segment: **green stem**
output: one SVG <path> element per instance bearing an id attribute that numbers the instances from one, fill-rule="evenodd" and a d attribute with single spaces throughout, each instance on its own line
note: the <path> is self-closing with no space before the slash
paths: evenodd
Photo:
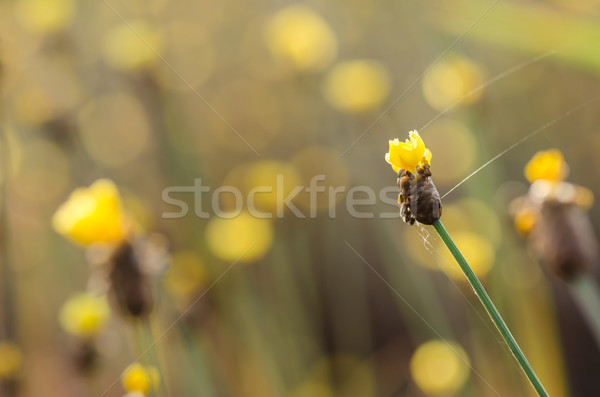
<path id="1" fill-rule="evenodd" d="M 539 380 L 533 369 L 527 360 L 492 301 L 485 290 L 483 286 L 466 261 L 444 227 L 440 220 L 436 220 L 433 225 L 436 230 L 447 247 L 464 273 L 468 281 L 490 317 L 496 326 L 502 337 L 509 347 L 516 360 L 538 394 L 540 396 L 548 397 L 548 394 Z"/>

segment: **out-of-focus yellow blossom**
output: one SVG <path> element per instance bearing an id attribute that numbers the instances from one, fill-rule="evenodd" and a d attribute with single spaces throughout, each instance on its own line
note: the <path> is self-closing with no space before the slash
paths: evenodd
<path id="1" fill-rule="evenodd" d="M 385 154 L 385 159 L 392 167 L 397 174 L 401 168 L 402 169 L 412 172 L 416 170 L 417 165 L 421 163 L 424 157 L 426 158 L 428 162 L 431 160 L 431 152 L 425 148 L 425 144 L 417 131 L 409 131 L 409 138 L 402 142 L 397 138 L 389 141 L 389 152 Z"/>
<path id="2" fill-rule="evenodd" d="M 288 62 L 297 69 L 304 70 L 319 71 L 328 66 L 334 59 L 337 53 L 337 40 L 333 31 L 324 19 L 309 7 L 301 5 L 294 5 L 280 11 L 273 16 L 267 25 L 265 32 L 265 39 L 268 47 L 274 55 Z"/>
<path id="3" fill-rule="evenodd" d="M 433 396 L 444 396 L 451 395 L 463 387 L 469 375 L 470 362 L 466 353 L 462 347 L 456 343 L 451 342 L 447 343 L 441 340 L 431 340 L 419 346 L 413 355 L 410 362 L 410 371 L 413 379 L 417 386 L 427 394 Z"/>
<path id="4" fill-rule="evenodd" d="M 494 264 L 495 254 L 495 250 L 493 245 L 488 239 L 469 231 L 460 231 L 453 234 L 454 242 L 470 265 L 474 273 L 479 277 L 483 277 L 490 271 Z M 436 249 L 443 255 L 437 256 L 437 260 L 440 267 L 453 279 L 466 281 L 462 271 L 455 261 L 451 254 L 445 247 L 442 240 L 438 240 Z"/>
<path id="5" fill-rule="evenodd" d="M 231 219 L 213 218 L 208 223 L 205 234 L 208 246 L 213 254 L 224 261 L 231 262 L 238 260 L 241 262 L 251 262 L 262 258 L 268 251 L 272 245 L 273 237 L 273 227 L 270 219 L 262 219 L 256 218 L 246 212 L 242 212 L 236 217 Z"/>
<path id="6" fill-rule="evenodd" d="M 103 53 L 105 61 L 113 68 L 126 71 L 140 68 L 152 64 L 158 57 L 157 53 L 161 54 L 164 44 L 163 36 L 161 32 L 144 21 L 134 21 L 127 24 L 121 24 L 109 31 L 106 35 L 103 42 Z"/>
<path id="7" fill-rule="evenodd" d="M 514 217 L 514 224 L 517 231 L 524 235 L 528 235 L 533 228 L 537 220 L 538 212 L 533 208 L 529 207 L 521 210 L 516 213 Z"/>
<path id="8" fill-rule="evenodd" d="M 21 367 L 22 363 L 22 354 L 20 350 L 17 345 L 11 342 L 4 341 L 0 343 L 0 379 L 14 379 L 18 373 Z"/>
<path id="9" fill-rule="evenodd" d="M 173 254 L 171 260 L 171 265 L 165 274 L 164 281 L 166 288 L 174 295 L 181 298 L 188 297 L 196 292 L 205 284 L 207 277 L 204 265 L 200 258 L 195 252 L 189 251 L 180 251 Z"/>
<path id="10" fill-rule="evenodd" d="M 461 57 L 454 57 L 440 62 L 430 69 L 424 77 L 422 81 L 422 88 L 425 99 L 434 109 L 441 111 L 448 107 L 453 105 L 459 101 L 465 104 L 472 103 L 480 97 L 482 91 L 472 91 L 483 83 L 484 79 L 484 75 L 480 67 L 469 60 Z"/>
<path id="11" fill-rule="evenodd" d="M 78 337 L 92 337 L 99 333 L 109 318 L 110 314 L 110 309 L 107 300 L 105 296 L 98 296 L 87 293 L 81 293 L 70 298 L 63 306 L 60 311 L 59 318 L 60 323 L 64 330 Z"/>
<path id="12" fill-rule="evenodd" d="M 531 182 L 542 179 L 554 182 L 559 182 L 565 179 L 568 174 L 569 169 L 561 152 L 557 149 L 548 149 L 550 150 L 537 152 L 525 167 L 525 177 Z"/>
<path id="13" fill-rule="evenodd" d="M 389 93 L 390 83 L 390 79 L 387 71 L 379 62 L 371 60 L 355 60 L 337 63 L 327 75 L 324 86 L 324 93 L 327 100 L 336 108 L 342 111 L 353 112 L 359 112 L 371 110 L 379 106 L 387 97 Z"/>
<path id="14" fill-rule="evenodd" d="M 16 15 L 22 26 L 28 30 L 33 32 L 42 34 L 55 32 L 67 26 L 71 21 L 73 17 L 75 9 L 75 2 L 72 0 L 18 0 L 15 5 L 15 9 Z"/>
<path id="15" fill-rule="evenodd" d="M 58 208 L 53 217 L 53 226 L 56 231 L 78 244 L 87 245 L 98 242 L 113 243 L 121 241 L 127 234 L 129 222 L 122 207 L 121 200 L 117 187 L 110 179 L 99 179 L 87 188 L 79 188 L 73 191 L 67 201 Z"/>
<path id="16" fill-rule="evenodd" d="M 121 378 L 121 382 L 126 391 L 131 392 L 138 392 L 145 395 L 150 391 L 157 391 L 160 380 L 159 371 L 154 366 L 145 366 L 139 363 L 135 363 L 126 368 Z"/>

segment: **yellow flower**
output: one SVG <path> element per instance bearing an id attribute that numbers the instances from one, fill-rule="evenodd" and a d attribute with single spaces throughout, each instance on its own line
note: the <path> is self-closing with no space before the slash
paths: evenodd
<path id="1" fill-rule="evenodd" d="M 59 318 L 60 323 L 65 331 L 79 337 L 91 337 L 97 334 L 106 323 L 110 315 L 110 309 L 106 297 L 102 296 L 97 296 L 87 293 L 81 293 L 70 298 L 63 306 L 60 311 Z"/>
<path id="2" fill-rule="evenodd" d="M 159 373 L 155 367 L 151 366 L 146 366 L 136 363 L 126 368 L 122 375 L 121 382 L 126 391 L 131 392 L 138 392 L 146 394 L 151 390 L 157 391 L 160 380 Z"/>
<path id="3" fill-rule="evenodd" d="M 124 239 L 128 229 L 126 216 L 122 208 L 120 196 L 116 186 L 111 180 L 101 179 L 92 184 L 89 188 L 79 188 L 72 192 L 67 201 L 58 208 L 52 220 L 54 229 L 59 233 L 79 244 L 84 245 L 99 242 L 108 242 L 115 243 Z"/>
<path id="4" fill-rule="evenodd" d="M 336 56 L 337 50 L 337 40 L 333 31 L 324 19 L 310 8 L 302 5 L 293 5 L 275 14 L 267 25 L 265 32 L 265 40 L 271 52 L 277 57 L 286 61 L 299 70 L 319 71 L 328 66 Z"/>
<path id="5" fill-rule="evenodd" d="M 14 343 L 5 341 L 0 343 L 0 379 L 14 379 L 21 367 L 22 361 L 22 355 L 20 350 Z"/>
<path id="6" fill-rule="evenodd" d="M 569 169 L 561 152 L 557 149 L 548 149 L 550 150 L 537 152 L 527 164 L 525 168 L 525 177 L 531 182 L 542 179 L 554 182 L 559 182 L 565 179 L 568 174 Z"/>
<path id="7" fill-rule="evenodd" d="M 405 142 L 401 142 L 397 139 L 391 140 L 389 142 L 389 151 L 385 157 L 386 161 L 390 164 L 396 173 L 401 169 L 407 170 L 413 173 L 418 164 L 422 163 L 424 156 L 428 163 L 431 159 L 431 152 L 426 148 L 424 143 L 417 131 L 411 131 L 409 134 L 409 138 Z"/>
<path id="8" fill-rule="evenodd" d="M 453 395 L 463 386 L 469 375 L 469 359 L 466 353 L 460 345 L 452 342 L 448 343 L 441 340 L 431 340 L 418 347 L 411 359 L 410 364 L 410 371 L 413 379 L 417 386 L 428 395 L 433 396 L 442 396 Z"/>

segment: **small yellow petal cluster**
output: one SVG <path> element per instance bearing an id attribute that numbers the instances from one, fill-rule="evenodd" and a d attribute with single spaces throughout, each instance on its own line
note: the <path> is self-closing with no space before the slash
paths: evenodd
<path id="1" fill-rule="evenodd" d="M 76 336 L 86 338 L 92 337 L 99 333 L 107 321 L 110 315 L 110 309 L 107 300 L 105 296 L 98 296 L 87 293 L 83 293 L 71 297 L 62 307 L 59 314 L 59 320 L 61 325 L 65 331 Z"/>
<path id="2" fill-rule="evenodd" d="M 557 149 L 548 149 L 550 150 L 537 152 L 527 164 L 525 168 L 525 177 L 531 182 L 542 179 L 554 182 L 559 182 L 564 180 L 568 174 L 569 169 L 561 152 Z"/>
<path id="3" fill-rule="evenodd" d="M 265 39 L 268 47 L 274 55 L 288 62 L 298 70 L 309 70 L 318 71 L 323 69 L 331 63 L 337 54 L 337 40 L 333 31 L 324 19 L 309 7 L 301 5 L 294 5 L 277 12 L 269 22 L 265 31 Z"/>
<path id="4" fill-rule="evenodd" d="M 385 156 L 386 161 L 390 164 L 397 174 L 400 168 L 414 173 L 417 166 L 422 162 L 424 157 L 428 163 L 431 159 L 431 152 L 426 148 L 424 143 L 417 131 L 411 131 L 409 134 L 409 138 L 404 142 L 399 141 L 399 139 L 389 140 L 389 151 Z"/>
<path id="5" fill-rule="evenodd" d="M 428 395 L 433 396 L 447 396 L 452 395 L 462 388 L 466 381 L 469 375 L 469 359 L 466 353 L 460 345 L 452 342 L 446 342 L 442 340 L 431 340 L 418 347 L 411 359 L 410 364 L 410 371 L 413 379 L 419 388 Z"/>
<path id="6" fill-rule="evenodd" d="M 154 366 L 146 366 L 136 363 L 126 368 L 121 378 L 121 382 L 126 391 L 131 392 L 138 392 L 146 395 L 150 391 L 157 391 L 160 380 L 159 371 Z"/>
<path id="7" fill-rule="evenodd" d="M 324 94 L 329 103 L 340 111 L 351 112 L 360 112 L 369 111 L 374 109 L 381 105 L 388 96 L 390 88 L 390 80 L 388 72 L 382 64 L 373 60 L 363 59 L 341 62 L 336 64 L 328 74 L 325 81 L 324 88 Z"/>
<path id="8" fill-rule="evenodd" d="M 0 343 L 0 379 L 14 379 L 19 371 L 21 367 L 22 363 L 22 355 L 20 350 L 14 343 L 5 341 Z"/>
<path id="9" fill-rule="evenodd" d="M 87 245 L 94 243 L 117 243 L 125 238 L 128 230 L 128 222 L 121 203 L 121 199 L 116 185 L 112 181 L 105 179 L 100 179 L 92 184 L 89 188 L 79 188 L 72 192 L 67 201 L 59 207 L 53 217 L 53 226 L 56 231 L 78 244 Z"/>

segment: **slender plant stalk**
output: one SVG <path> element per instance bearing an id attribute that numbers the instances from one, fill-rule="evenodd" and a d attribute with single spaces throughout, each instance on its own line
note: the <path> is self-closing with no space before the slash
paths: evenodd
<path id="1" fill-rule="evenodd" d="M 549 397 L 546 391 L 509 330 L 507 326 L 482 285 L 444 227 L 440 220 L 436 220 L 433 225 L 436 230 L 447 247 L 464 273 L 468 281 L 490 317 L 500 333 L 502 337 L 509 347 L 513 355 L 539 396 Z"/>
<path id="2" fill-rule="evenodd" d="M 575 297 L 578 304 L 584 315 L 599 347 L 600 347 L 600 290 L 599 290 L 595 280 L 587 274 L 579 274 L 569 285 Z"/>

